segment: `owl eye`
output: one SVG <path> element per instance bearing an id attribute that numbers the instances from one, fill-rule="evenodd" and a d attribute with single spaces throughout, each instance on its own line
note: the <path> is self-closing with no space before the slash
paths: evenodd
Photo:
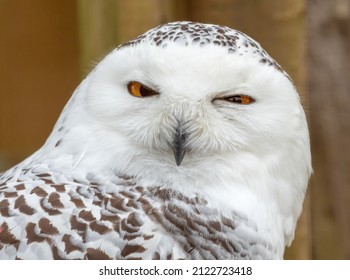
<path id="1" fill-rule="evenodd" d="M 217 98 L 214 100 L 224 100 L 232 103 L 236 103 L 244 105 L 247 105 L 252 103 L 256 100 L 251 97 L 246 95 L 238 94 L 239 95 L 235 95 L 224 97 Z"/>
<path id="2" fill-rule="evenodd" d="M 132 81 L 128 83 L 128 90 L 130 94 L 136 97 L 147 97 L 155 95 L 158 95 L 159 93 L 147 87 L 139 82 L 135 81 Z"/>
<path id="3" fill-rule="evenodd" d="M 247 105 L 254 102 L 255 101 L 252 97 L 245 95 L 235 95 L 224 98 L 224 99 L 230 102 L 237 103 L 245 105 Z"/>

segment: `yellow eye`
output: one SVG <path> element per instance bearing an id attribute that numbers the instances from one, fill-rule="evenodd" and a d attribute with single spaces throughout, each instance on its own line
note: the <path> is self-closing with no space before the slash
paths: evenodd
<path id="1" fill-rule="evenodd" d="M 251 103 L 254 102 L 254 99 L 249 96 L 245 95 L 238 95 L 236 103 L 237 101 L 238 103 L 246 105 Z"/>
<path id="2" fill-rule="evenodd" d="M 217 98 L 220 99 L 225 100 L 230 102 L 235 103 L 246 105 L 253 103 L 255 101 L 252 97 L 245 95 L 234 95 L 232 96 L 225 97 L 221 98 Z"/>
<path id="3" fill-rule="evenodd" d="M 129 82 L 127 87 L 130 94 L 136 97 L 146 97 L 156 95 L 159 93 L 147 87 L 139 82 L 135 81 L 130 81 L 132 82 Z"/>

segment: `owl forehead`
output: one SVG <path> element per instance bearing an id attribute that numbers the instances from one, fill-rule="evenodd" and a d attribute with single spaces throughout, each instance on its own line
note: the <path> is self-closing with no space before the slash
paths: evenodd
<path id="1" fill-rule="evenodd" d="M 239 56 L 243 56 L 256 59 L 259 63 L 269 65 L 284 73 L 284 72 L 278 63 L 270 57 L 260 45 L 248 36 L 241 32 L 224 26 L 191 22 L 175 22 L 162 25 L 157 27 L 120 46 L 118 49 L 129 47 L 138 46 L 144 44 L 148 44 L 162 48 L 166 48 L 172 45 L 179 45 L 188 47 L 197 46 L 201 47 L 210 46 L 214 46 L 226 49 L 228 54 L 235 54 Z"/>

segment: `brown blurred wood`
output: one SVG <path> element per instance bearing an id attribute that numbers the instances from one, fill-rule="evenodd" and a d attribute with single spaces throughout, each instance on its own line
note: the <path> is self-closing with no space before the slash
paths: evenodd
<path id="1" fill-rule="evenodd" d="M 28 1 L 14 0 L 1 0 L 0 5 L 0 122 L 0 172 L 11 165 L 23 159 L 42 145 L 49 134 L 64 105 L 79 82 L 78 73 L 78 62 L 77 58 L 78 48 L 75 11 L 75 2 L 70 0 L 55 1 L 37 0 Z"/>
<path id="2" fill-rule="evenodd" d="M 114 0 L 106 0 L 102 1 L 96 0 L 77 0 L 77 10 L 79 34 L 79 56 L 80 68 L 82 77 L 86 75 L 103 56 L 107 54 L 116 44 L 116 39 L 118 36 L 118 22 L 117 18 L 118 14 L 118 1 Z"/>
<path id="3" fill-rule="evenodd" d="M 232 25 L 234 17 L 234 12 L 236 8 L 239 3 L 235 3 L 235 1 L 231 0 L 222 0 L 218 1 L 212 0 L 200 1 L 202 0 L 188 0 L 188 12 L 189 18 L 193 21 L 208 23 L 227 25 L 228 26 L 233 27 Z M 244 0 L 240 2 L 245 2 Z M 247 1 L 250 2 L 250 0 Z"/>
<path id="4" fill-rule="evenodd" d="M 146 1 L 142 0 L 135 0 L 127 1 L 119 0 L 119 11 L 120 15 L 119 19 L 120 33 L 120 41 L 124 42 L 129 40 L 162 23 L 163 23 L 163 19 L 164 13 L 163 9 L 165 4 L 168 1 L 150 0 Z"/>
<path id="5" fill-rule="evenodd" d="M 80 37 L 80 57 L 82 76 L 84 76 L 93 68 L 94 64 L 104 57 L 105 55 L 118 45 L 127 41 L 143 33 L 149 29 L 167 21 L 167 17 L 175 17 L 172 8 L 172 0 L 165 0 L 161 1 L 157 0 L 131 0 L 127 1 L 123 0 L 78 0 L 78 10 Z"/>
<path id="6" fill-rule="evenodd" d="M 310 95 L 310 112 L 312 143 L 314 159 L 314 174 L 312 190 L 313 249 L 315 257 L 319 259 L 350 259 L 350 165 L 350 93 L 350 0 L 324 1 L 309 1 L 308 6 L 309 40 L 308 54 L 310 67 L 309 81 Z"/>
<path id="7" fill-rule="evenodd" d="M 162 1 L 163 5 L 164 17 L 163 23 L 175 21 L 186 20 L 184 21 L 189 20 L 189 9 L 188 4 L 189 6 L 189 1 L 187 0 L 165 0 L 167 1 Z"/>

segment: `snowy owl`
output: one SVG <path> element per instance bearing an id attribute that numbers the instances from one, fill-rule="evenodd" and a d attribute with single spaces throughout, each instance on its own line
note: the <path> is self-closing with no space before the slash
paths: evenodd
<path id="1" fill-rule="evenodd" d="M 43 147 L 21 163 L 0 175 L 0 259 L 282 259 L 285 247 L 291 244 L 311 171 L 311 159 L 307 124 L 297 91 L 288 75 L 253 39 L 238 31 L 222 26 L 189 22 L 175 22 L 159 26 L 118 47 L 103 59 L 74 92 Z"/>

